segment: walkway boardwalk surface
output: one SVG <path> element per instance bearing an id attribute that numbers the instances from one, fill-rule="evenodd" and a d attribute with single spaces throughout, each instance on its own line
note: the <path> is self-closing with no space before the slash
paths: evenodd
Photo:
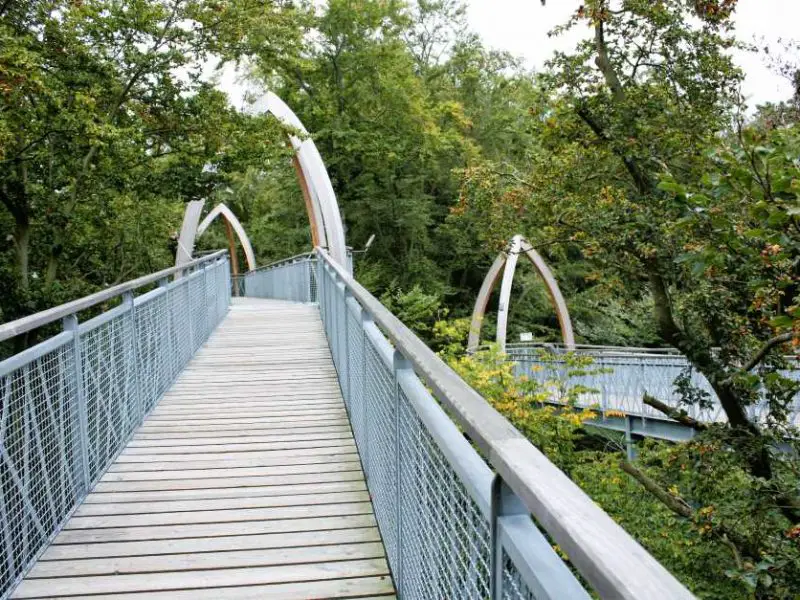
<path id="1" fill-rule="evenodd" d="M 394 589 L 317 307 L 270 300 L 235 299 L 229 315 L 195 357 L 12 596 L 16 598 L 33 598 L 230 599 L 394 598 Z"/>

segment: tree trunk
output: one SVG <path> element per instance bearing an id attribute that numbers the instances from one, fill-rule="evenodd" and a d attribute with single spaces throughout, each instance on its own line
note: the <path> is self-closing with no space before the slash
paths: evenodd
<path id="1" fill-rule="evenodd" d="M 29 289 L 29 267 L 30 245 L 30 223 L 26 212 L 21 212 L 15 215 L 15 222 L 14 243 L 16 255 L 17 268 L 19 277 L 19 285 L 21 290 L 26 291 Z"/>

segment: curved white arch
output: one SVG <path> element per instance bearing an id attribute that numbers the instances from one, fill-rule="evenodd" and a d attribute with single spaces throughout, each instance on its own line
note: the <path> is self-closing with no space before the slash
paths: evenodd
<path id="1" fill-rule="evenodd" d="M 289 140 L 296 152 L 299 175 L 308 191 L 307 205 L 312 231 L 323 246 L 327 246 L 332 257 L 343 267 L 347 268 L 347 252 L 344 233 L 344 229 L 338 204 L 327 170 L 316 146 L 310 138 L 303 140 L 289 133 Z M 268 92 L 266 98 L 266 111 L 274 115 L 280 122 L 293 128 L 307 136 L 308 132 L 294 112 L 274 93 Z"/>
<path id="2" fill-rule="evenodd" d="M 503 276 L 501 286 L 498 314 L 496 341 L 502 352 L 506 347 L 508 310 L 513 281 L 519 254 L 524 253 L 533 265 L 545 284 L 549 296 L 559 321 L 564 345 L 570 350 L 575 348 L 574 332 L 566 303 L 556 280 L 543 258 L 521 235 L 516 235 L 512 240 L 508 251 L 501 252 L 494 262 L 485 278 L 474 307 L 468 341 L 468 350 L 474 351 L 479 345 L 481 328 L 490 296 L 496 285 L 502 269 Z"/>
<path id="3" fill-rule="evenodd" d="M 244 251 L 248 266 L 248 271 L 254 271 L 256 268 L 256 262 L 254 253 L 249 238 L 240 222 L 233 212 L 222 202 L 212 209 L 199 225 L 196 232 L 197 237 L 203 234 L 208 227 L 218 216 L 222 215 L 235 231 Z"/>

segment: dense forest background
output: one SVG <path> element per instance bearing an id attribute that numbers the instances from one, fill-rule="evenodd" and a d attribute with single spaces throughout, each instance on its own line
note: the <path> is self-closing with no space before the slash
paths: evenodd
<path id="1" fill-rule="evenodd" d="M 517 58 L 485 48 L 467 26 L 460 0 L 330 0 L 322 7 L 300 0 L 0 0 L 0 320 L 9 321 L 171 264 L 186 201 L 226 202 L 244 222 L 261 264 L 310 249 L 310 233 L 285 134 L 275 119 L 258 113 L 258 91 L 251 110 L 235 110 L 209 77 L 209 65 L 237 63 L 258 88 L 273 90 L 293 108 L 315 139 L 336 190 L 351 246 L 359 250 L 373 233 L 377 239 L 367 253 L 356 255 L 356 277 L 453 363 L 551 457 L 700 596 L 707 598 L 799 598 L 800 510 L 796 454 L 775 449 L 798 437 L 786 417 L 798 391 L 797 381 L 781 376 L 800 333 L 800 61 L 795 42 L 752 49 L 792 82 L 797 93 L 779 104 L 748 108 L 740 94 L 742 74 L 732 61 L 734 0 L 586 0 L 553 36 L 575 28 L 587 34 L 571 52 L 556 53 L 541 72 L 529 72 Z M 643 447 L 639 467 L 621 464 L 574 420 L 554 413 L 511 410 L 526 398 L 491 354 L 472 364 L 459 353 L 465 332 L 458 318 L 468 315 L 488 266 L 515 233 L 523 233 L 551 264 L 567 300 L 580 342 L 676 346 L 709 381 L 729 420 L 725 426 L 706 428 L 692 445 Z M 558 340 L 558 325 L 543 287 L 524 266 L 515 281 L 509 334 L 531 331 L 541 340 Z M 766 397 L 771 411 L 767 422 L 751 421 L 746 408 Z M 201 239 L 200 249 L 225 247 L 221 224 Z M 687 404 L 708 402 L 698 391 L 676 380 Z"/>

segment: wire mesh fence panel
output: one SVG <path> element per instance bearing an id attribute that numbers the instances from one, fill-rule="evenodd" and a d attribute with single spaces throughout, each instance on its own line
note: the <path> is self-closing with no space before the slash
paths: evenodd
<path id="1" fill-rule="evenodd" d="M 192 338 L 191 311 L 187 309 L 190 305 L 189 300 L 189 280 L 184 277 L 170 284 L 168 288 L 169 329 L 170 341 L 170 346 L 174 349 L 171 362 L 172 366 L 171 372 L 174 379 L 193 354 L 194 343 Z"/>
<path id="2" fill-rule="evenodd" d="M 308 270 L 309 292 L 309 302 L 317 302 L 317 279 L 316 260 L 309 260 L 306 262 Z"/>
<path id="3" fill-rule="evenodd" d="M 0 363 L 0 587 L 0 598 L 7 598 L 20 579 L 120 451 L 146 415 L 227 311 L 229 281 L 227 260 L 213 260 L 204 285 L 202 272 L 183 277 L 135 299 L 128 290 L 121 305 L 79 325 L 74 312 L 64 317 L 65 331 Z"/>
<path id="4" fill-rule="evenodd" d="M 400 494 L 401 575 L 399 586 L 404 598 L 458 598 L 482 600 L 491 596 L 491 524 L 422 423 L 402 390 L 399 397 L 399 438 Z"/>
<path id="5" fill-rule="evenodd" d="M 399 550 L 397 538 L 397 500 L 398 486 L 396 438 L 395 388 L 392 372 L 380 355 L 379 350 L 371 339 L 367 336 L 365 373 L 367 412 L 366 443 L 368 450 L 365 467 L 375 511 L 391 568 L 395 571 L 399 563 Z"/>
<path id="6" fill-rule="evenodd" d="M 362 454 L 366 451 L 366 406 L 364 386 L 365 382 L 365 336 L 361 321 L 360 311 L 351 310 L 348 326 L 348 344 L 349 380 L 348 384 L 349 392 L 347 401 L 350 418 L 354 435 L 358 447 Z"/>
<path id="7" fill-rule="evenodd" d="M 141 415 L 137 397 L 134 329 L 133 313 L 129 308 L 115 317 L 97 326 L 90 321 L 81 328 L 81 356 L 84 396 L 86 405 L 88 461 L 90 482 L 94 482 L 102 475 L 132 431 Z"/>
<path id="8" fill-rule="evenodd" d="M 173 346 L 173 339 L 170 334 L 169 301 L 167 289 L 159 289 L 141 302 L 137 302 L 135 308 L 136 330 L 136 359 L 142 408 L 145 414 L 151 410 L 160 396 L 166 391 L 174 376 L 172 360 Z"/>
<path id="9" fill-rule="evenodd" d="M 536 600 L 536 598 L 523 579 L 510 557 L 503 550 L 502 555 L 502 600 Z"/>
<path id="10" fill-rule="evenodd" d="M 193 345 L 191 349 L 191 355 L 195 352 L 203 342 L 207 331 L 205 297 L 205 281 L 201 270 L 189 276 L 187 306 L 191 312 L 190 326 L 192 331 L 191 338 Z"/>
<path id="11" fill-rule="evenodd" d="M 274 299 L 308 303 L 317 301 L 317 285 L 316 268 L 317 260 L 313 257 L 304 255 L 300 257 L 295 257 L 283 262 L 248 273 L 243 276 L 241 287 L 243 295 L 249 297 Z"/>
<path id="12" fill-rule="evenodd" d="M 77 383 L 73 339 L 70 334 L 61 334 L 54 348 L 38 356 L 36 346 L 25 353 L 32 358 L 19 367 L 10 369 L 2 368 L 11 362 L 0 363 L 0 397 L 2 401 L 0 424 L 0 529 L 2 536 L 0 551 L 0 591 L 9 589 L 24 572 L 26 567 L 69 513 L 84 491 L 81 478 L 79 441 L 76 402 Z"/>

